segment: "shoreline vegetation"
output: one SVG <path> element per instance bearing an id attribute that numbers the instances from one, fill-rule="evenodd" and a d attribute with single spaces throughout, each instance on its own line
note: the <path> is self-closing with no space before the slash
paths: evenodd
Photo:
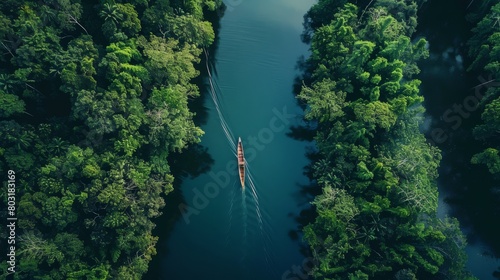
<path id="1" fill-rule="evenodd" d="M 5 0 L 0 3 L 0 34 L 2 55 L 0 61 L 0 172 L 15 171 L 18 226 L 16 230 L 16 279 L 141 279 L 153 255 L 158 237 L 152 235 L 153 219 L 161 214 L 165 195 L 172 191 L 173 180 L 167 160 L 168 154 L 180 152 L 190 144 L 199 142 L 204 132 L 192 121 L 194 114 L 188 110 L 188 99 L 199 96 L 199 89 L 192 81 L 200 72 L 196 69 L 203 48 L 211 45 L 215 37 L 211 23 L 205 20 L 209 12 L 214 14 L 223 7 L 221 0 L 193 0 L 75 1 L 63 0 L 23 1 Z M 2 278 L 6 276 L 7 268 L 5 254 L 1 255 Z M 0 196 L 6 203 L 7 193 L 3 192 Z M 2 245 L 8 236 L 2 231 Z M 2 218 L 7 216 L 6 209 L 2 209 Z"/>
<path id="2" fill-rule="evenodd" d="M 419 92 L 420 81 L 414 77 L 420 72 L 417 62 L 429 56 L 426 38 L 413 38 L 417 23 L 417 10 L 425 1 L 382 0 L 374 1 L 346 1 L 320 0 L 306 14 L 304 40 L 310 43 L 312 56 L 307 60 L 303 86 L 298 98 L 307 105 L 305 118 L 316 128 L 315 140 L 319 155 L 313 166 L 313 177 L 323 192 L 312 201 L 317 215 L 315 220 L 303 228 L 304 238 L 308 244 L 315 264 L 310 273 L 314 279 L 477 279 L 465 269 L 467 256 L 465 252 L 466 240 L 456 219 L 448 217 L 440 220 L 437 216 L 438 190 L 436 185 L 437 171 L 441 158 L 440 149 L 431 145 L 420 130 L 424 114 L 423 97 Z M 479 55 L 473 66 L 484 63 L 494 46 L 481 46 L 486 33 L 491 32 L 488 43 L 499 42 L 492 30 L 478 26 L 475 30 L 477 39 L 471 41 L 471 56 Z M 476 128 L 474 134 L 490 136 L 498 131 L 498 110 L 495 101 L 487 106 L 482 119 L 487 123 Z M 472 158 L 472 163 L 485 163 L 493 174 L 498 171 L 498 152 L 489 148 Z M 498 76 L 498 56 L 483 68 Z M 489 16 L 479 24 L 492 26 L 493 16 Z M 498 97 L 498 89 L 491 89 L 491 95 Z"/>
<path id="3" fill-rule="evenodd" d="M 0 171 L 13 188 L 0 194 L 5 205 L 15 200 L 15 226 L 0 234 L 2 244 L 15 239 L 15 279 L 141 279 L 148 270 L 158 239 L 152 232 L 155 226 L 152 220 L 162 214 L 165 196 L 173 190 L 173 178 L 167 158 L 200 141 L 203 131 L 193 123 L 194 113 L 188 109 L 189 100 L 199 95 L 199 88 L 193 81 L 199 74 L 198 68 L 203 49 L 215 41 L 215 33 L 208 19 L 220 14 L 224 5 L 221 0 L 39 0 L 3 0 L 0 4 Z M 305 118 L 315 127 L 318 158 L 313 161 L 313 178 L 323 192 L 312 201 L 317 216 L 303 229 L 304 239 L 309 245 L 314 265 L 309 272 L 314 279 L 477 279 L 466 270 L 466 240 L 455 218 L 438 219 L 437 214 L 438 192 L 436 182 L 441 155 L 420 130 L 425 111 L 419 89 L 418 62 L 429 56 L 426 38 L 414 38 L 418 10 L 427 0 L 319 0 L 305 16 L 304 41 L 311 43 L 311 55 L 305 63 L 304 84 L 298 97 L 307 106 Z M 468 71 L 486 73 L 494 81 L 500 80 L 499 22 L 500 4 L 486 0 L 468 18 L 477 26 L 467 45 L 472 62 Z M 472 134 L 485 148 L 469 160 L 482 166 L 499 182 L 500 160 L 498 134 L 500 130 L 500 86 L 489 87 L 480 103 L 482 123 L 477 124 Z M 10 267 L 3 253 L 0 257 L 1 278 L 6 277 Z M 9 213 L 2 207 L 0 215 L 5 222 Z"/>

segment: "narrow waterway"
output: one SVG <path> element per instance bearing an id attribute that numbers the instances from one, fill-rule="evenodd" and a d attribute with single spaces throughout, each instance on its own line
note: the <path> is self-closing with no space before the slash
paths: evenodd
<path id="1" fill-rule="evenodd" d="M 472 1 L 459 1 L 452 5 L 446 1 L 428 1 L 419 11 L 419 27 L 418 36 L 425 36 L 429 42 L 430 58 L 420 63 L 422 86 L 422 92 L 425 98 L 425 106 L 427 110 L 425 129 L 428 139 L 441 149 L 443 157 L 439 171 L 438 187 L 439 191 L 439 217 L 447 215 L 459 218 L 463 232 L 467 235 L 468 243 L 467 249 L 468 259 L 467 267 L 478 279 L 485 280 L 496 279 L 494 273 L 499 270 L 500 262 L 494 255 L 500 253 L 498 236 L 499 228 L 496 204 L 497 199 L 490 190 L 492 183 L 484 166 L 475 166 L 470 163 L 471 157 L 483 148 L 472 136 L 472 130 L 475 124 L 479 123 L 482 110 L 474 106 L 487 88 L 479 86 L 488 79 L 487 73 L 473 73 L 466 71 L 470 62 L 467 53 L 467 41 L 471 34 L 471 25 L 466 21 L 466 16 L 475 6 L 468 6 Z"/>
<path id="2" fill-rule="evenodd" d="M 178 190 L 168 197 L 164 215 L 157 221 L 159 228 L 156 234 L 160 236 L 156 256 L 145 279 L 169 279 L 182 280 L 205 279 L 280 279 L 290 277 L 303 271 L 294 272 L 294 268 L 301 267 L 305 259 L 301 252 L 302 241 L 294 234 L 299 226 L 296 218 L 304 208 L 309 207 L 308 200 L 299 192 L 310 182 L 304 174 L 304 167 L 309 163 L 305 155 L 307 146 L 312 144 L 295 140 L 287 135 L 291 126 L 301 124 L 302 112 L 293 95 L 294 78 L 299 74 L 296 64 L 300 56 L 307 56 L 308 46 L 301 42 L 303 16 L 315 1 L 311 0 L 241 0 L 237 1 L 226 1 L 227 9 L 221 19 L 216 49 L 208 52 L 207 66 L 211 74 L 204 77 L 206 86 L 203 93 L 202 107 L 199 111 L 201 126 L 205 133 L 199 146 L 188 152 L 189 160 L 184 154 L 182 166 L 194 166 L 196 176 L 184 176 Z M 236 167 L 235 144 L 239 136 L 243 141 L 247 162 L 247 175 L 244 190 L 240 184 Z"/>

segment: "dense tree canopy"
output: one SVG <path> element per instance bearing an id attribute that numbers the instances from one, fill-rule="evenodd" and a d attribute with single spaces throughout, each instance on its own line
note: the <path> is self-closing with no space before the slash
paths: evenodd
<path id="1" fill-rule="evenodd" d="M 308 61 L 311 83 L 303 87 L 298 97 L 307 103 L 306 119 L 317 122 L 317 133 L 315 140 L 321 157 L 314 165 L 314 176 L 323 191 L 313 202 L 317 212 L 316 220 L 304 228 L 304 238 L 309 244 L 317 264 L 310 273 L 316 279 L 473 279 L 465 270 L 465 241 L 456 220 L 449 218 L 442 220 L 437 218 L 437 187 L 435 181 L 441 155 L 438 149 L 428 144 L 419 128 L 424 110 L 419 89 L 420 81 L 412 77 L 419 72 L 417 61 L 428 56 L 425 39 L 411 39 L 417 23 L 417 1 L 371 1 L 359 7 L 347 1 L 334 1 L 324 0 L 313 6 L 306 17 L 312 54 Z"/>
<path id="2" fill-rule="evenodd" d="M 152 235 L 153 218 L 159 216 L 164 205 L 163 196 L 171 191 L 173 178 L 167 160 L 169 153 L 183 150 L 189 144 L 198 142 L 203 132 L 192 122 L 193 115 L 188 108 L 188 98 L 198 96 L 198 88 L 191 80 L 199 74 L 196 68 L 202 47 L 210 45 L 215 38 L 211 23 L 204 21 L 204 14 L 221 6 L 220 0 L 166 1 L 162 0 L 110 1 L 50 0 L 40 1 L 1 1 L 0 6 L 0 38 L 2 51 L 0 58 L 0 172 L 5 175 L 9 169 L 17 172 L 18 238 L 18 265 L 15 279 L 141 279 L 155 251 L 156 237 Z M 1 258 L 2 273 L 7 271 L 4 253 Z M 7 201 L 6 192 L 2 192 L 2 200 Z M 6 209 L 2 208 L 2 217 L 6 216 Z"/>

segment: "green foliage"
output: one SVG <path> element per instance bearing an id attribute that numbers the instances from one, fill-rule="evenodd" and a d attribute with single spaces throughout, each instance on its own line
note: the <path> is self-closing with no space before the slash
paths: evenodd
<path id="1" fill-rule="evenodd" d="M 20 100 L 16 95 L 5 93 L 6 92 L 0 90 L 0 108 L 3 108 L 0 112 L 0 118 L 4 118 L 9 117 L 14 114 L 24 112 L 25 108 L 25 104 L 24 101 Z"/>
<path id="2" fill-rule="evenodd" d="M 167 84 L 172 85 L 179 84 L 184 85 L 188 84 L 190 80 L 198 75 L 199 73 L 194 67 L 193 63 L 200 61 L 198 57 L 201 53 L 201 50 L 192 45 L 186 43 L 182 47 L 176 39 L 167 39 L 151 35 L 149 40 L 141 36 L 138 40 L 138 44 L 143 48 L 144 55 L 147 59 L 145 65 L 149 72 L 155 84 Z"/>
<path id="3" fill-rule="evenodd" d="M 386 10 L 390 14 L 396 18 L 401 24 L 405 30 L 405 34 L 411 35 L 415 31 L 417 24 L 417 16 L 418 8 L 421 3 L 417 2 L 424 2 L 427 0 L 419 1 L 415 1 L 393 0 L 378 0 L 374 6 L 375 10 L 380 7 Z"/>
<path id="4" fill-rule="evenodd" d="M 168 150 L 179 151 L 185 147 L 187 143 L 196 142 L 203 133 L 199 128 L 195 126 L 191 119 L 193 115 L 187 108 L 187 101 L 188 93 L 187 89 L 180 85 L 159 89 L 154 89 L 149 100 L 149 106 L 150 110 L 146 113 L 149 118 L 151 126 L 149 138 L 152 144 L 159 147 L 166 147 Z"/>
<path id="5" fill-rule="evenodd" d="M 312 81 L 310 86 L 304 85 L 298 97 L 307 103 L 306 119 L 319 123 L 315 139 L 320 157 L 313 166 L 313 175 L 324 191 L 313 200 L 318 217 L 304 228 L 304 238 L 309 244 L 316 264 L 311 272 L 314 279 L 443 279 L 441 275 L 453 275 L 453 279 L 471 279 L 465 269 L 464 238 L 456 222 L 448 219 L 442 221 L 436 218 L 438 198 L 435 181 L 441 156 L 438 149 L 429 145 L 420 130 L 423 97 L 419 93 L 420 80 L 410 78 L 419 72 L 417 61 L 428 56 L 425 38 L 412 43 L 410 37 L 416 26 L 417 4 L 413 1 L 374 1 L 373 5 L 362 10 L 347 1 L 334 1 L 322 0 L 311 8 L 306 19 L 306 27 L 312 28 L 310 67 Z"/>
<path id="6" fill-rule="evenodd" d="M 171 33 L 182 42 L 186 42 L 190 44 L 194 44 L 198 46 L 208 46 L 212 44 L 214 40 L 215 36 L 211 23 L 206 21 L 201 21 L 194 16 L 195 15 L 183 15 L 172 17 L 167 17 L 166 23 Z"/>
<path id="7" fill-rule="evenodd" d="M 119 3 L 115 4 L 108 3 L 104 3 L 99 13 L 100 17 L 104 20 L 103 29 L 104 35 L 110 38 L 110 41 L 119 41 L 124 38 L 136 36 L 141 29 L 141 23 L 137 12 L 133 4 L 127 3 L 123 4 Z"/>
<path id="8" fill-rule="evenodd" d="M 366 103 L 357 102 L 353 104 L 353 110 L 355 115 L 358 120 L 366 123 L 375 125 L 385 129 L 389 129 L 394 124 L 396 120 L 396 116 L 391 109 L 390 104 L 385 103 L 378 101 Z"/>
<path id="9" fill-rule="evenodd" d="M 482 6 L 483 10 L 475 15 L 477 19 L 476 25 L 473 29 L 473 35 L 468 43 L 470 56 L 473 60 L 468 70 L 471 71 L 490 74 L 489 79 L 493 84 L 487 83 L 486 88 L 485 96 L 481 101 L 481 105 L 484 105 L 484 110 L 481 115 L 482 123 L 477 124 L 473 131 L 475 137 L 483 142 L 484 150 L 472 157 L 471 162 L 474 164 L 484 164 L 497 180 L 500 176 L 500 158 L 498 154 L 500 147 L 498 140 L 498 136 L 500 128 L 500 87 L 496 84 L 500 79 L 500 27 L 499 23 L 500 9 L 500 3 L 492 3 L 487 1 Z M 482 86 L 478 89 L 483 91 Z"/>
<path id="10" fill-rule="evenodd" d="M 472 157 L 471 162 L 474 164 L 486 164 L 490 173 L 495 174 L 499 174 L 500 172 L 500 158 L 499 151 L 496 149 L 492 148 L 488 148 L 482 152 L 477 154 Z"/>
<path id="11" fill-rule="evenodd" d="M 329 0 L 327 1 L 320 1 L 315 5 L 313 5 L 306 15 L 309 24 L 311 28 L 315 30 L 324 25 L 328 25 L 334 17 L 334 14 L 338 9 L 346 4 L 347 0 L 338 1 L 336 0 Z"/>
<path id="12" fill-rule="evenodd" d="M 469 49 L 469 55 L 474 59 L 468 70 L 488 70 L 488 72 L 498 75 L 500 69 L 498 63 L 500 59 L 499 44 L 499 36 L 498 17 L 500 14 L 500 3 L 491 6 L 490 10 L 486 13 L 473 29 L 474 34 L 468 43 Z"/>
<path id="13" fill-rule="evenodd" d="M 31 1 L 9 1 L 0 2 L 0 37 L 3 51 L 0 57 L 0 168 L 4 175 L 9 168 L 23 175 L 16 177 L 18 210 L 19 263 L 15 279 L 141 279 L 153 255 L 158 238 L 152 235 L 153 219 L 159 216 L 165 204 L 163 197 L 174 189 L 167 155 L 173 151 L 180 152 L 192 143 L 199 142 L 203 131 L 193 123 L 193 114 L 188 108 L 188 99 L 197 96 L 199 90 L 192 80 L 199 74 L 196 68 L 202 48 L 209 46 L 215 38 L 211 23 L 204 21 L 203 11 L 216 9 L 223 3 L 218 0 L 166 1 L 102 1 L 98 3 L 77 0 Z M 5 263 L 5 256 L 0 258 Z"/>
<path id="14" fill-rule="evenodd" d="M 19 237 L 23 241 L 19 252 L 20 256 L 21 256 L 27 260 L 33 260 L 39 263 L 45 263 L 49 265 L 62 261 L 64 258 L 63 254 L 55 244 L 44 239 L 34 232 L 30 231 Z"/>
<path id="15" fill-rule="evenodd" d="M 307 102 L 310 108 L 306 115 L 306 119 L 317 119 L 321 122 L 332 121 L 336 118 L 344 115 L 343 109 L 347 104 L 345 101 L 346 94 L 342 92 L 335 93 L 335 83 L 328 79 L 325 79 L 313 85 L 313 88 L 303 87 L 299 97 Z"/>

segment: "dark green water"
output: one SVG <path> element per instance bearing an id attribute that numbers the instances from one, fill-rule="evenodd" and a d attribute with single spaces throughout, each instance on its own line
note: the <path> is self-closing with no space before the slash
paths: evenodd
<path id="1" fill-rule="evenodd" d="M 221 120 L 209 92 L 204 93 L 203 107 L 200 111 L 204 135 L 197 151 L 206 151 L 199 154 L 189 152 L 184 157 L 182 165 L 205 169 L 199 176 L 183 179 L 178 191 L 167 198 L 166 214 L 158 220 L 160 240 L 158 247 L 158 252 L 145 279 L 173 279 L 178 280 L 211 279 L 292 279 L 304 271 L 293 272 L 294 267 L 300 267 L 307 259 L 301 253 L 302 241 L 293 234 L 299 226 L 296 218 L 302 209 L 309 207 L 309 199 L 299 193 L 309 182 L 303 171 L 308 162 L 305 149 L 313 144 L 297 141 L 286 135 L 291 126 L 301 124 L 302 110 L 297 105 L 293 92 L 294 79 L 299 73 L 295 66 L 300 56 L 307 55 L 308 46 L 301 43 L 300 36 L 302 29 L 303 16 L 314 1 L 306 0 L 245 1 L 226 1 L 228 8 L 221 20 L 217 49 L 211 53 L 210 65 L 217 103 L 233 139 L 228 139 L 221 125 Z M 242 191 L 237 173 L 233 142 L 239 137 L 243 139 L 250 176 L 247 176 L 246 189 Z M 185 212 L 182 216 L 179 207 Z"/>
<path id="2" fill-rule="evenodd" d="M 491 188 L 494 183 L 487 179 L 490 177 L 484 166 L 470 165 L 470 158 L 483 148 L 472 136 L 472 129 L 480 120 L 482 109 L 474 108 L 474 98 L 477 94 L 486 91 L 485 87 L 473 88 L 487 80 L 489 76 L 484 72 L 472 73 L 465 70 L 471 62 L 467 52 L 466 41 L 471 35 L 470 31 L 472 27 L 466 20 L 466 14 L 474 10 L 475 5 L 469 5 L 473 0 L 457 1 L 453 6 L 447 1 L 431 0 L 422 6 L 419 16 L 419 30 L 418 35 L 426 37 L 429 42 L 430 58 L 420 63 L 422 85 L 421 89 L 425 99 L 425 106 L 427 110 L 426 134 L 442 151 L 443 158 L 439 170 L 438 186 L 440 195 L 438 212 L 440 217 L 447 215 L 457 217 L 461 223 L 462 231 L 467 235 L 468 243 L 467 249 L 468 259 L 467 268 L 478 278 L 482 280 L 496 279 L 494 273 L 500 269 L 500 262 L 497 258 L 500 254 L 500 226 L 498 222 L 498 195 L 493 192 Z"/>

